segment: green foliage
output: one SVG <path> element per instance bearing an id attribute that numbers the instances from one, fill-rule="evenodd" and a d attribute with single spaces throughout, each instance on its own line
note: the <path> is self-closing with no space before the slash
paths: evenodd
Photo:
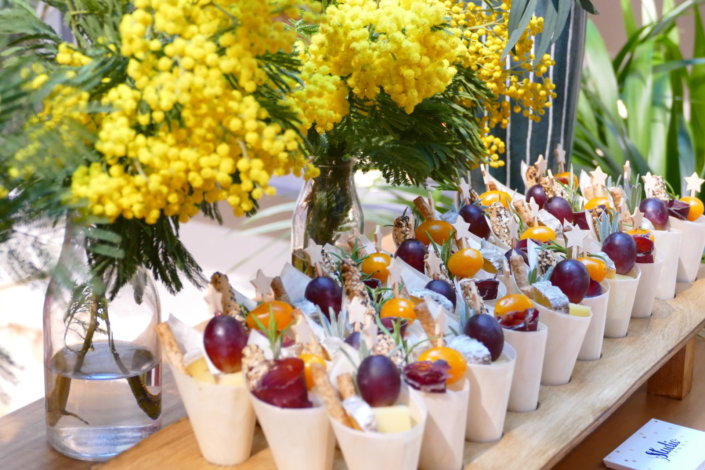
<path id="1" fill-rule="evenodd" d="M 486 150 L 480 136 L 478 118 L 483 100 L 492 99 L 492 94 L 470 69 L 460 68 L 452 82 L 444 92 L 422 101 L 410 115 L 393 102 L 389 95 L 381 92 L 373 102 L 364 101 L 351 94 L 349 98 L 351 106 L 350 112 L 333 130 L 321 136 L 313 129 L 309 134 L 311 150 L 317 164 L 329 164 L 341 161 L 349 155 L 358 159 L 358 168 L 363 170 L 378 169 L 389 183 L 396 185 L 411 185 L 424 186 L 429 177 L 440 183 L 452 183 L 457 181 L 476 165 L 485 154 Z"/>
<path id="2" fill-rule="evenodd" d="M 615 178 L 622 172 L 622 167 L 628 160 L 636 173 L 644 174 L 649 171 L 663 175 L 673 188 L 679 193 L 683 177 L 695 171 L 702 174 L 705 164 L 705 141 L 700 138 L 705 130 L 705 38 L 702 20 L 696 7 L 705 2 L 701 0 L 687 0 L 676 5 L 671 1 L 665 2 L 661 15 L 639 29 L 629 1 L 621 1 L 628 41 L 612 61 L 597 28 L 589 21 L 586 44 L 586 50 L 573 153 L 574 163 L 585 166 L 598 165 Z M 680 44 L 680 33 L 676 20 L 687 14 L 693 15 L 695 22 L 695 38 L 691 46 L 694 59 L 685 59 L 681 50 L 687 46 Z M 653 0 L 642 1 L 643 10 L 657 12 Z"/>

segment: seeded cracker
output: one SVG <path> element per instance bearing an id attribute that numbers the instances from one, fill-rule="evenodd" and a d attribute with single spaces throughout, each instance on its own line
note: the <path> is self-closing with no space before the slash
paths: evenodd
<path id="1" fill-rule="evenodd" d="M 246 321 L 242 313 L 239 305 L 236 299 L 235 291 L 230 284 L 227 275 L 216 271 L 211 277 L 211 284 L 222 296 L 222 301 L 223 314 L 235 317 L 238 321 Z"/>
<path id="2" fill-rule="evenodd" d="M 156 329 L 160 344 L 164 355 L 171 366 L 177 369 L 184 374 L 189 375 L 184 362 L 184 357 L 182 352 L 177 343 L 167 322 L 157 324 Z"/>
<path id="3" fill-rule="evenodd" d="M 520 218 L 527 227 L 533 227 L 539 224 L 538 223 L 537 220 L 532 216 L 532 212 L 527 202 L 523 199 L 516 199 L 511 202 L 513 206 Z"/>
<path id="4" fill-rule="evenodd" d="M 313 363 L 311 366 L 311 371 L 316 391 L 317 391 L 329 416 L 335 419 L 344 425 L 354 429 L 360 429 L 349 415 L 345 411 L 339 398 L 338 393 L 332 385 L 324 368 L 319 364 Z"/>
<path id="5" fill-rule="evenodd" d="M 528 277 L 529 269 L 521 255 L 517 254 L 512 254 L 510 259 L 511 271 L 517 286 L 524 295 L 531 297 L 532 295 L 532 289 Z"/>
<path id="6" fill-rule="evenodd" d="M 412 216 L 408 215 L 403 215 L 396 218 L 394 222 L 393 229 L 393 241 L 397 247 L 407 239 L 414 238 L 414 221 Z"/>
<path id="7" fill-rule="evenodd" d="M 512 243 L 509 219 L 511 216 L 507 209 L 499 202 L 496 202 L 491 204 L 487 210 L 488 217 L 489 215 L 492 230 L 499 239 L 501 241 L 508 246 L 512 246 Z"/>
<path id="8" fill-rule="evenodd" d="M 291 303 L 289 299 L 283 284 L 280 276 L 277 276 L 272 279 L 271 286 L 275 299 L 289 303 Z"/>
<path id="9" fill-rule="evenodd" d="M 262 378 L 272 367 L 273 363 L 265 358 L 263 351 L 256 345 L 246 345 L 242 352 L 242 369 L 244 373 L 245 380 L 250 390 L 253 390 Z"/>
<path id="10" fill-rule="evenodd" d="M 487 314 L 488 310 L 479 292 L 475 283 L 472 279 L 465 279 L 460 282 L 461 291 L 466 305 L 474 310 L 476 314 Z"/>
<path id="11" fill-rule="evenodd" d="M 663 177 L 659 175 L 653 175 L 650 173 L 648 173 L 642 177 L 644 183 L 644 187 L 645 193 L 647 198 L 657 198 L 666 201 L 670 200 L 669 199 L 667 188 L 665 181 Z"/>

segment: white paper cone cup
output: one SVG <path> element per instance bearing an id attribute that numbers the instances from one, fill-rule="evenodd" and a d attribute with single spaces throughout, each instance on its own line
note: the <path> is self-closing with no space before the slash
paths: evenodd
<path id="1" fill-rule="evenodd" d="M 409 404 L 414 426 L 411 430 L 402 433 L 388 434 L 358 431 L 348 427 L 333 418 L 329 418 L 347 466 L 348 470 L 416 470 L 418 467 L 421 448 L 427 417 L 427 410 L 422 398 L 415 390 L 409 390 L 408 395 L 400 402 Z"/>
<path id="2" fill-rule="evenodd" d="M 249 394 L 244 386 L 215 385 L 199 381 L 172 367 L 174 378 L 203 457 L 209 462 L 216 465 L 233 465 L 241 463 L 248 459 L 251 452 L 255 422 L 255 414 L 249 399 Z"/>
<path id="3" fill-rule="evenodd" d="M 271 405 L 250 394 L 250 398 L 257 417 L 269 446 L 277 469 L 282 470 L 328 470 L 332 468 L 335 444 L 335 438 L 325 409 L 317 399 L 313 397 L 314 407 L 303 409 L 288 409 Z"/>
<path id="4" fill-rule="evenodd" d="M 694 221 L 684 221 L 670 216 L 670 221 L 671 227 L 681 231 L 683 239 L 680 248 L 677 276 L 677 281 L 688 282 L 692 282 L 696 279 L 701 261 L 702 254 L 705 247 L 705 217 L 702 216 Z"/>
<path id="5" fill-rule="evenodd" d="M 468 364 L 467 374 L 471 388 L 465 436 L 467 440 L 478 442 L 491 442 L 500 439 L 502 435 L 512 381 L 517 355 L 515 349 L 506 341 L 502 354 L 498 360 L 489 365 L 475 364 Z"/>
<path id="6" fill-rule="evenodd" d="M 636 294 L 641 278 L 641 273 L 639 266 L 635 266 L 631 274 L 635 276 L 625 279 L 606 279 L 610 287 L 610 292 L 607 310 L 607 316 L 604 335 L 608 338 L 621 338 L 627 335 L 632 310 L 635 302 Z"/>
<path id="7" fill-rule="evenodd" d="M 683 234 L 678 230 L 673 228 L 668 231 L 657 230 L 653 231 L 654 237 L 655 253 L 664 260 L 659 279 L 656 288 L 656 299 L 672 299 L 675 295 L 675 291 L 681 245 L 683 240 Z"/>
<path id="8" fill-rule="evenodd" d="M 525 412 L 534 411 L 537 407 L 538 403 L 541 375 L 548 335 L 548 327 L 543 323 L 539 321 L 538 330 L 533 332 L 503 329 L 505 340 L 516 350 L 517 358 L 509 397 L 508 410 L 514 412 Z"/>
<path id="9" fill-rule="evenodd" d="M 560 313 L 554 311 L 536 303 L 536 307 L 539 311 L 541 321 L 547 325 L 549 331 L 541 379 L 542 385 L 562 385 L 569 382 L 574 367 L 585 336 L 592 319 L 592 315 L 584 317 Z"/>
<path id="10" fill-rule="evenodd" d="M 646 318 L 651 316 L 656 293 L 657 286 L 663 266 L 663 260 L 660 256 L 654 258 L 654 263 L 638 263 L 637 265 L 641 271 L 641 276 L 636 293 L 636 296 L 632 310 L 631 318 Z"/>
<path id="11" fill-rule="evenodd" d="M 424 470 L 460 470 L 463 466 L 463 456 L 465 445 L 464 437 L 469 403 L 470 387 L 469 381 L 465 378 L 463 388 L 457 391 L 448 389 L 445 393 L 429 393 L 419 392 L 428 410 L 428 417 L 426 423 L 420 455 L 419 467 Z"/>
<path id="12" fill-rule="evenodd" d="M 581 304 L 590 308 L 592 313 L 592 318 L 578 355 L 578 359 L 586 361 L 599 360 L 601 356 L 603 343 L 609 296 L 610 294 L 610 288 L 608 282 L 603 282 L 601 285 L 603 292 L 600 296 L 588 297 L 584 298 Z"/>

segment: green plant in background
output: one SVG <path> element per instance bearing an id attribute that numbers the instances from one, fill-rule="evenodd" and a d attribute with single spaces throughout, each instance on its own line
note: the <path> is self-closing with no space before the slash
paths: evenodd
<path id="1" fill-rule="evenodd" d="M 698 8 L 705 0 L 687 0 L 678 4 L 673 0 L 665 0 L 660 15 L 653 0 L 642 0 L 642 16 L 644 26 L 638 28 L 636 16 L 630 0 L 620 0 L 628 40 L 616 56 L 611 59 L 600 33 L 591 21 L 588 26 L 586 50 L 572 160 L 578 165 L 592 167 L 597 164 L 614 177 L 621 175 L 622 167 L 627 161 L 640 175 L 650 171 L 664 176 L 676 192 L 680 192 L 682 177 L 696 171 L 702 175 L 705 165 L 705 106 L 705 29 Z M 696 31 L 692 44 L 682 44 L 677 20 L 687 15 L 693 15 Z M 692 59 L 683 56 L 692 52 Z"/>

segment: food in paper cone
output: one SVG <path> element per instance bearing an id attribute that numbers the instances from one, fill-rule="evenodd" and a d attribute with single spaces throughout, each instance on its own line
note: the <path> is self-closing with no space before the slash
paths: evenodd
<path id="1" fill-rule="evenodd" d="M 656 294 L 656 287 L 659 280 L 660 274 L 663 264 L 663 260 L 656 257 L 654 240 L 654 236 L 650 230 L 640 229 L 635 229 L 627 232 L 634 238 L 637 248 L 636 264 L 641 272 L 641 278 L 639 281 L 631 314 L 632 318 L 645 318 L 651 316 L 652 309 Z"/>
<path id="2" fill-rule="evenodd" d="M 578 356 L 578 360 L 591 361 L 600 359 L 602 354 L 602 346 L 603 346 L 609 296 L 610 292 L 609 284 L 605 281 L 598 283 L 592 278 L 590 283 L 596 283 L 599 288 L 594 288 L 595 295 L 589 295 L 584 298 L 581 304 L 591 310 L 592 318 L 584 339 Z"/>
<path id="3" fill-rule="evenodd" d="M 610 294 L 608 303 L 606 324 L 605 327 L 605 337 L 610 338 L 620 338 L 626 336 L 628 329 L 632 311 L 641 277 L 641 270 L 636 264 L 628 275 L 617 275 L 612 279 L 607 279 L 610 286 Z"/>
<path id="4" fill-rule="evenodd" d="M 176 383 L 202 454 L 207 461 L 219 465 L 233 465 L 245 461 L 250 456 L 255 422 L 254 412 L 248 398 L 241 370 L 242 351 L 247 342 L 248 332 L 244 323 L 236 318 L 241 312 L 234 300 L 235 295 L 225 275 L 217 273 L 211 278 L 211 292 L 217 294 L 216 310 L 221 313 L 226 312 L 234 316 L 224 315 L 213 316 L 201 333 L 172 318 L 166 323 L 160 324 L 157 330 L 169 364 L 173 371 Z"/>
<path id="5" fill-rule="evenodd" d="M 539 389 L 547 336 L 547 328 L 542 324 L 542 328 L 539 333 L 539 311 L 533 307 L 533 302 L 528 296 L 521 294 L 510 294 L 498 300 L 494 307 L 494 312 L 504 330 L 504 336 L 507 342 L 513 346 L 517 353 L 516 363 L 509 397 L 508 410 L 522 412 L 535 410 L 538 403 Z"/>
<path id="6" fill-rule="evenodd" d="M 656 299 L 668 300 L 674 297 L 677 279 L 680 249 L 683 240 L 683 236 L 682 232 L 672 227 L 667 231 L 661 231 L 657 230 L 653 232 L 654 236 L 655 249 L 659 253 L 663 260 L 663 264 L 656 290 Z"/>
<path id="7" fill-rule="evenodd" d="M 692 282 L 696 279 L 701 262 L 702 254 L 705 247 L 705 217 L 701 216 L 694 220 L 681 220 L 671 216 L 671 226 L 675 229 L 681 231 L 683 239 L 680 248 L 677 276 L 677 281 L 688 282 Z"/>

